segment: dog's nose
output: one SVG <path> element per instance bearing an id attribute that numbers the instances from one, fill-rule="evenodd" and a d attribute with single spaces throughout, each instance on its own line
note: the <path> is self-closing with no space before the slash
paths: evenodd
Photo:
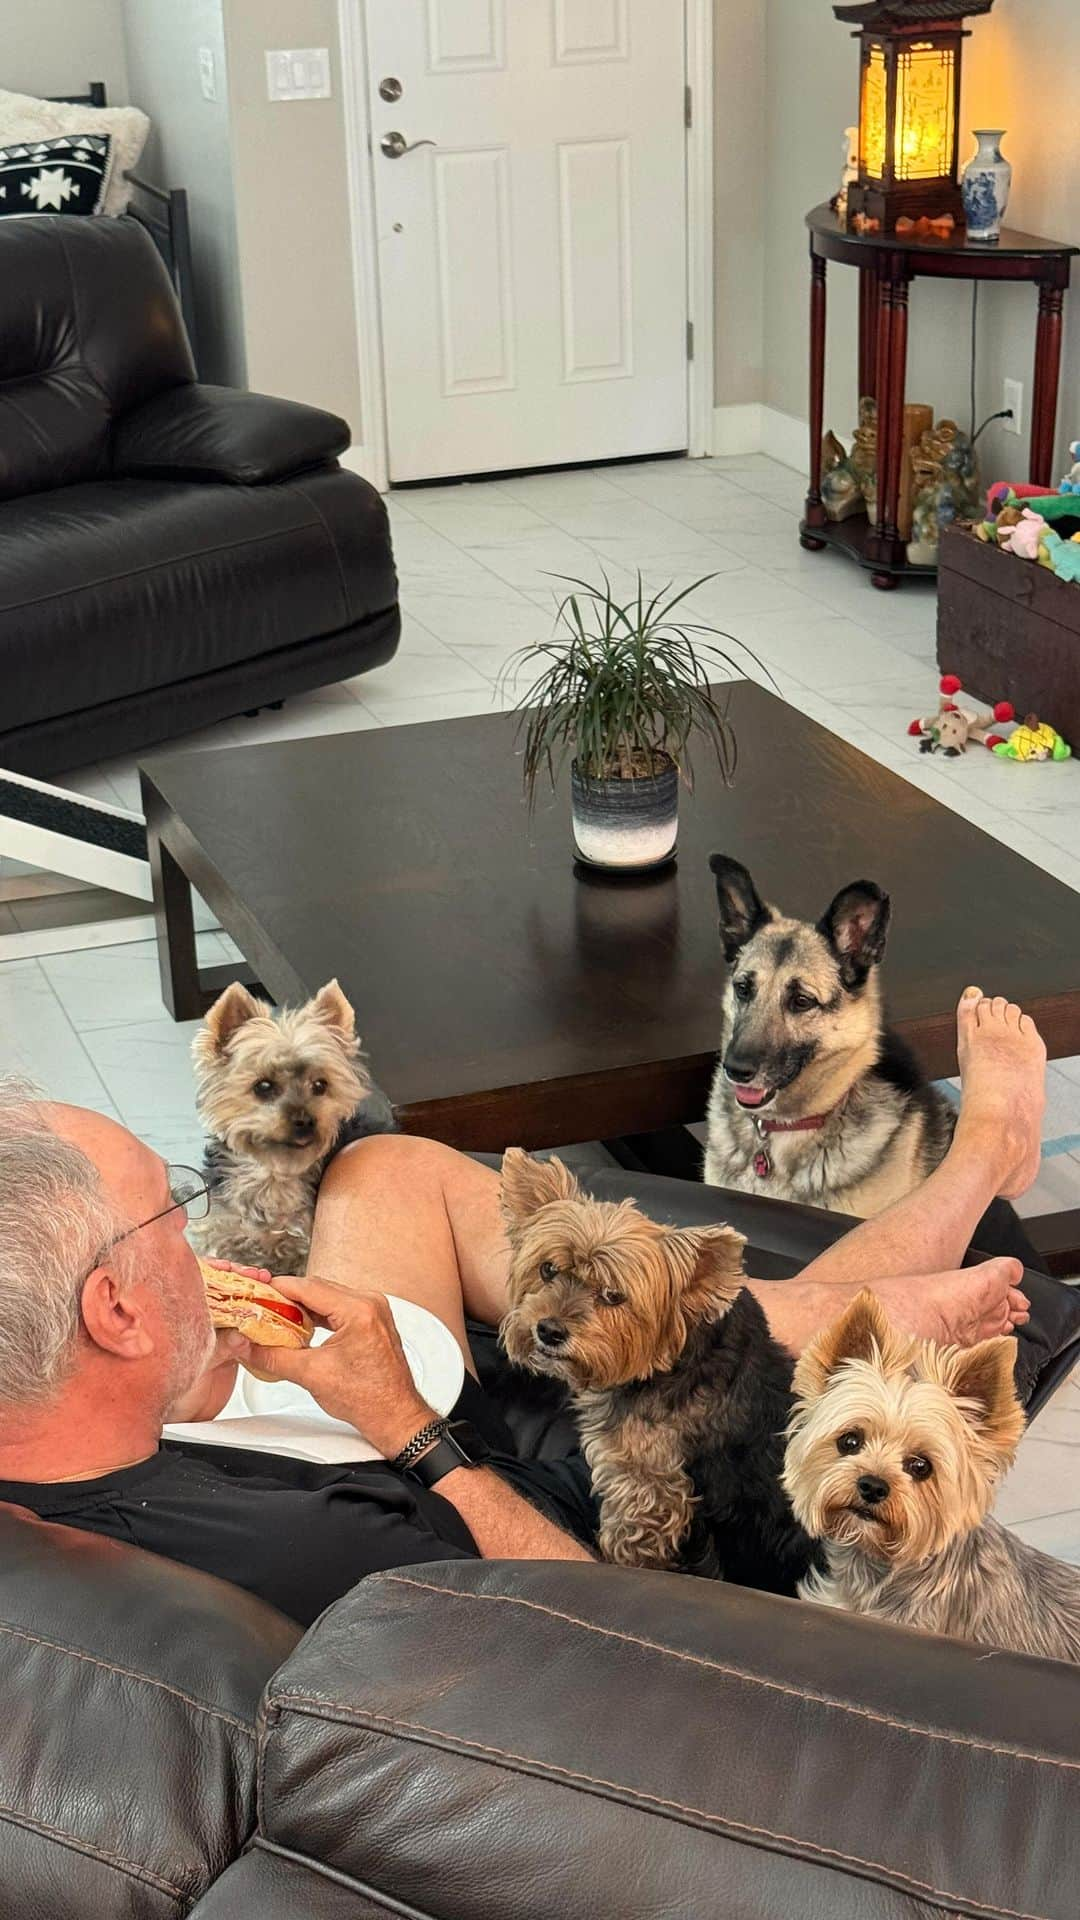
<path id="1" fill-rule="evenodd" d="M 888 1498 L 889 1486 L 885 1480 L 875 1475 L 864 1474 L 857 1480 L 857 1490 L 862 1501 L 869 1506 L 875 1506 Z"/>
<path id="2" fill-rule="evenodd" d="M 291 1126 L 293 1138 L 298 1142 L 310 1141 L 314 1135 L 315 1129 L 315 1123 L 311 1115 L 304 1112 L 293 1115 Z"/>
<path id="3" fill-rule="evenodd" d="M 725 1059 L 723 1064 L 725 1073 L 728 1079 L 736 1084 L 749 1084 L 754 1080 L 757 1069 L 756 1064 L 749 1064 L 735 1056 L 729 1054 Z"/>
<path id="4" fill-rule="evenodd" d="M 542 1347 L 555 1350 L 565 1344 L 568 1338 L 568 1332 L 565 1326 L 556 1320 L 548 1318 L 538 1322 L 536 1328 L 536 1337 Z"/>

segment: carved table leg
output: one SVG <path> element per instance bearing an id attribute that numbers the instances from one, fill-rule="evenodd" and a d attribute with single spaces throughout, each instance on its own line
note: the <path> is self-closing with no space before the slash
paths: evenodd
<path id="1" fill-rule="evenodd" d="M 1030 482 L 1034 485 L 1050 487 L 1052 483 L 1052 467 L 1057 414 L 1063 327 L 1063 289 L 1045 285 L 1040 285 L 1032 408 L 1032 425 L 1030 463 Z"/>
<path id="2" fill-rule="evenodd" d="M 877 396 L 877 342 L 879 303 L 879 283 L 876 266 L 860 269 L 859 314 L 859 399 Z"/>
<path id="3" fill-rule="evenodd" d="M 810 332 L 809 487 L 806 503 L 805 522 L 807 527 L 822 526 L 826 520 L 821 491 L 824 418 L 825 343 L 826 333 L 826 259 L 811 252 Z M 804 532 L 801 536 L 802 545 L 816 551 L 825 544 Z"/>

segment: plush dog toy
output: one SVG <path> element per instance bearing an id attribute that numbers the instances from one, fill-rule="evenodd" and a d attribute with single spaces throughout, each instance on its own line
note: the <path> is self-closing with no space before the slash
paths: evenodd
<path id="1" fill-rule="evenodd" d="M 954 696 L 962 692 L 961 681 L 954 675 L 944 675 L 939 684 L 941 695 L 938 712 L 934 715 L 912 721 L 908 730 L 910 736 L 920 736 L 920 752 L 928 753 L 941 750 L 947 757 L 956 757 L 965 751 L 969 742 L 995 749 L 1006 742 L 1003 735 L 991 731 L 995 724 L 1007 724 L 1015 719 L 1014 709 L 1009 702 L 997 702 L 991 714 L 957 706 Z"/>
<path id="2" fill-rule="evenodd" d="M 1062 479 L 1059 491 L 1064 494 L 1080 495 L 1080 439 L 1070 444 L 1070 454 L 1074 462 L 1069 474 Z"/>

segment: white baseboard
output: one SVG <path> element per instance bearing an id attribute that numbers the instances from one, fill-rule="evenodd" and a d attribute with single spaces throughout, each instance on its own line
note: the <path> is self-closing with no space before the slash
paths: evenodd
<path id="1" fill-rule="evenodd" d="M 772 458 L 804 475 L 808 469 L 808 425 L 806 421 L 769 406 L 762 406 L 761 411 L 761 433 L 760 450 Z"/>
<path id="2" fill-rule="evenodd" d="M 715 456 L 728 457 L 761 452 L 803 474 L 807 471 L 807 451 L 808 431 L 806 422 L 759 402 L 714 407 L 712 418 L 712 452 Z"/>
<path id="3" fill-rule="evenodd" d="M 761 451 L 762 419 L 762 408 L 759 402 L 714 406 L 712 417 L 712 440 L 711 451 L 714 456 L 727 457 Z"/>

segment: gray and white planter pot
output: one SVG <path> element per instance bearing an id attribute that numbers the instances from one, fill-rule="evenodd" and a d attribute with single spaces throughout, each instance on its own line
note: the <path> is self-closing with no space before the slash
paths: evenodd
<path id="1" fill-rule="evenodd" d="M 673 765 L 653 777 L 626 779 L 584 779 L 574 761 L 571 771 L 571 798 L 574 845 L 577 857 L 589 865 L 616 871 L 639 871 L 663 865 L 675 855 L 678 823 L 678 769 Z"/>

